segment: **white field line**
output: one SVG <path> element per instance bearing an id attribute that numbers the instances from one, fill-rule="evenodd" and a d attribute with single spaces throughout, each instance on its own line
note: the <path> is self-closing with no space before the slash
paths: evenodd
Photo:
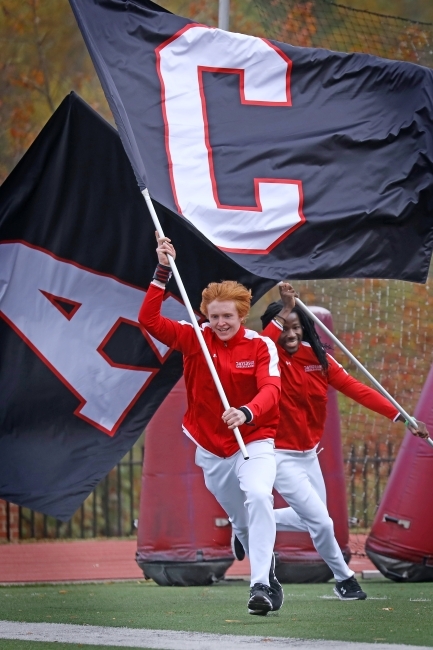
<path id="1" fill-rule="evenodd" d="M 160 650 L 281 650 L 285 648 L 298 648 L 304 650 L 430 650 L 424 646 L 414 646 L 395 644 L 371 643 L 357 643 L 349 642 L 270 637 L 206 634 L 205 633 L 142 629 L 47 623 L 29 623 L 0 621 L 0 638 L 11 639 L 96 645 L 123 647 L 150 648 Z"/>

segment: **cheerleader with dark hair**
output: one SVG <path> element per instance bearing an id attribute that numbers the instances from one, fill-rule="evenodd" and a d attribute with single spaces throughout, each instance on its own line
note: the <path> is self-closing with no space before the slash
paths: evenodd
<path id="1" fill-rule="evenodd" d="M 261 318 L 263 326 L 263 334 L 276 343 L 279 355 L 281 376 L 280 420 L 275 441 L 277 470 L 274 487 L 291 507 L 273 510 L 278 531 L 309 532 L 315 548 L 333 572 L 336 582 L 334 591 L 341 600 L 361 600 L 367 598 L 345 561 L 334 535 L 334 527 L 326 506 L 326 490 L 316 450 L 325 428 L 328 384 L 368 408 L 394 421 L 405 421 L 394 406 L 378 392 L 353 378 L 326 351 L 316 331 L 313 323 L 295 303 L 296 293 L 290 284 L 282 282 L 279 286 L 281 301 L 271 303 Z M 426 437 L 428 433 L 424 424 L 419 421 L 417 430 L 409 427 L 415 435 Z M 234 549 L 242 550 L 234 539 Z"/>

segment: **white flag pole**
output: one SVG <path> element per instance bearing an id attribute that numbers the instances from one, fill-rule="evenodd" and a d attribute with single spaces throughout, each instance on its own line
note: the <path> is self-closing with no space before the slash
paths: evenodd
<path id="1" fill-rule="evenodd" d="M 230 14 L 230 0 L 219 0 L 219 4 L 218 25 L 219 29 L 227 31 L 229 30 Z"/>
<path id="2" fill-rule="evenodd" d="M 412 427 L 417 427 L 416 420 L 407 413 L 398 403 L 368 371 L 358 360 L 321 321 L 299 298 L 295 298 L 296 303 L 327 335 L 351 360 L 358 368 L 373 384 L 395 407 L 399 412 Z M 433 441 L 430 437 L 425 440 L 433 447 Z"/>
<path id="3" fill-rule="evenodd" d="M 225 394 L 224 390 L 211 357 L 202 333 L 198 324 L 191 304 L 182 280 L 174 260 L 170 255 L 168 255 L 169 263 L 176 281 L 184 303 L 189 315 L 213 379 L 225 410 L 229 409 L 230 405 Z M 164 233 L 147 188 L 145 188 L 142 192 L 153 221 L 155 228 L 158 233 L 159 237 L 165 237 Z M 241 451 L 245 460 L 249 459 L 248 453 L 238 427 L 236 427 L 233 431 Z"/>

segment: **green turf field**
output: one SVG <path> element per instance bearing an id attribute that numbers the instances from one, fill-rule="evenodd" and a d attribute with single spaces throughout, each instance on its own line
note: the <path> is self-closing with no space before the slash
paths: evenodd
<path id="1" fill-rule="evenodd" d="M 248 594 L 247 582 L 238 581 L 207 587 L 192 587 L 186 588 L 160 587 L 151 582 L 142 581 L 134 583 L 111 583 L 84 585 L 17 586 L 0 588 L 0 619 L 14 621 L 68 623 L 221 633 L 375 642 L 400 643 L 433 646 L 433 583 L 405 584 L 382 581 L 366 581 L 362 583 L 369 596 L 367 601 L 342 602 L 332 597 L 332 583 L 317 585 L 285 585 L 285 602 L 281 612 L 263 618 L 248 615 L 246 605 Z M 2 650 L 27 650 L 31 642 L 2 642 Z M 46 650 L 50 644 L 41 643 L 30 647 Z"/>

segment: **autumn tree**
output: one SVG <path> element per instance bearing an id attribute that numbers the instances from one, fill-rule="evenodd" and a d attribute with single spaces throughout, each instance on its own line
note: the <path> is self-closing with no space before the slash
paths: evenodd
<path id="1" fill-rule="evenodd" d="M 68 1 L 64 0 L 0 0 L 0 40 L 2 47 L 2 58 L 0 64 L 0 183 L 22 156 L 50 116 L 68 92 L 75 90 L 106 118 L 112 121 L 112 117 Z M 209 25 L 217 25 L 218 0 L 162 0 L 161 4 L 171 11 Z M 251 0 L 231 0 L 231 29 L 263 36 L 263 30 L 256 14 L 255 6 Z"/>
<path id="2" fill-rule="evenodd" d="M 72 90 L 79 92 L 89 103 L 108 117 L 109 111 L 89 57 L 67 0 L 24 0 L 18 3 L 14 0 L 1 0 L 0 5 L 0 37 L 2 45 L 2 59 L 0 63 L 0 178 L 3 179 L 23 154 L 66 94 Z"/>

